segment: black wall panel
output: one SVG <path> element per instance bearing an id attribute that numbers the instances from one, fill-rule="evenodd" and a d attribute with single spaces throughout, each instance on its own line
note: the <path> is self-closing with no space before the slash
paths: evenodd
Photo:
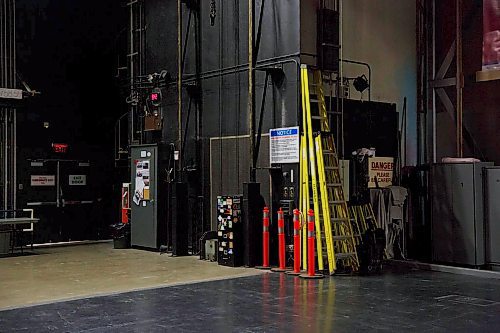
<path id="1" fill-rule="evenodd" d="M 249 121 L 247 105 L 248 85 L 248 4 L 238 0 L 228 1 L 216 0 L 216 16 L 213 27 L 210 23 L 210 1 L 200 1 L 201 7 L 200 13 L 201 89 L 202 110 L 199 115 L 201 123 L 201 161 L 197 161 L 195 133 L 197 116 L 195 105 L 192 104 L 183 156 L 184 164 L 196 166 L 198 177 L 189 177 L 190 190 L 198 191 L 194 195 L 203 195 L 205 226 L 210 224 L 210 207 L 214 204 L 210 199 L 210 171 L 210 138 L 249 135 Z M 299 40 L 299 2 L 290 0 L 266 1 L 263 19 L 262 38 L 258 60 L 259 66 L 272 66 L 282 68 L 285 76 L 279 85 L 269 81 L 263 119 L 263 133 L 267 133 L 271 127 L 297 126 L 298 100 L 298 54 L 300 49 Z M 158 72 L 164 68 L 177 78 L 177 1 L 145 0 L 146 39 L 146 73 Z M 247 144 L 245 149 L 231 149 L 236 154 L 230 168 L 239 172 L 229 172 L 226 176 L 218 171 L 218 184 L 228 183 L 239 184 L 241 188 L 221 188 L 218 195 L 243 193 L 242 185 L 249 177 L 249 150 Z M 177 87 L 174 81 L 164 92 L 163 114 L 165 119 L 162 140 L 168 144 L 177 142 Z M 186 83 L 193 83 L 196 71 L 196 16 L 193 11 L 188 36 L 183 77 Z M 256 71 L 256 106 L 257 120 L 260 114 L 265 78 L 265 71 Z M 189 97 L 184 88 L 182 122 L 184 131 L 188 116 Z M 183 38 L 185 37 L 189 19 L 189 10 L 183 4 Z M 218 154 L 218 165 L 229 168 L 224 161 L 228 155 Z M 261 1 L 256 1 L 256 23 L 260 12 Z M 261 171 L 266 177 L 258 177 L 263 181 L 269 183 L 268 171 Z M 241 164 L 243 159 L 248 163 Z M 204 184 L 204 192 L 200 187 Z M 268 183 L 264 188 L 270 188 Z"/>

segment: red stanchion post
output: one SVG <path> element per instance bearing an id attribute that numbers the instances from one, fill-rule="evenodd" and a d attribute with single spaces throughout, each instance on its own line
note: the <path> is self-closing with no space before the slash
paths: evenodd
<path id="1" fill-rule="evenodd" d="M 315 244 L 316 240 L 315 231 L 315 219 L 313 210 L 309 210 L 307 220 L 308 226 L 307 231 L 308 229 L 308 235 L 307 239 L 308 243 L 308 263 L 307 268 L 308 266 L 307 274 L 300 275 L 301 278 L 310 279 L 319 279 L 325 277 L 321 274 L 316 274 L 315 269 Z"/>
<path id="2" fill-rule="evenodd" d="M 301 273 L 300 269 L 301 263 L 301 247 L 300 240 L 301 242 L 300 235 L 301 226 L 300 219 L 300 211 L 296 208 L 293 213 L 294 237 L 294 267 L 293 271 L 288 271 L 287 274 L 292 275 L 300 275 Z"/>
<path id="3" fill-rule="evenodd" d="M 259 269 L 263 269 L 267 270 L 271 268 L 269 262 L 269 240 L 270 242 L 269 235 L 270 220 L 269 215 L 269 209 L 268 207 L 264 207 L 263 214 L 263 249 L 263 265 L 261 266 L 255 267 Z"/>
<path id="4" fill-rule="evenodd" d="M 281 207 L 278 212 L 278 240 L 279 242 L 278 247 L 279 263 L 279 267 L 277 268 L 272 269 L 272 271 L 277 272 L 285 272 L 286 270 L 285 245 L 285 233 L 284 213 Z"/>

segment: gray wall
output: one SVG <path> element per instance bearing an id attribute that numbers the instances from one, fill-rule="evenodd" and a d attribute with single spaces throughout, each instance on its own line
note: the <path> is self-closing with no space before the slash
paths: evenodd
<path id="1" fill-rule="evenodd" d="M 371 97 L 373 101 L 396 103 L 399 112 L 402 112 L 404 96 L 408 98 L 407 105 L 408 139 L 407 144 L 408 164 L 416 164 L 417 135 L 416 128 L 417 88 L 416 65 L 416 12 L 414 0 L 340 0 L 341 5 L 343 34 L 341 42 L 343 59 L 369 63 L 372 69 L 372 82 Z M 316 1 L 302 0 L 301 5 L 301 52 L 304 53 L 301 57 L 302 62 L 312 65 L 316 65 L 316 50 L 316 16 L 318 5 Z M 368 70 L 362 66 L 343 63 L 344 77 L 356 77 L 364 73 L 368 78 Z M 368 100 L 368 92 L 364 92 L 363 96 L 351 86 L 350 98 Z"/>
<path id="2" fill-rule="evenodd" d="M 403 106 L 403 98 L 407 97 L 407 107 L 408 137 L 406 146 L 408 157 L 407 164 L 416 164 L 417 142 L 416 134 L 417 82 L 416 71 L 417 67 L 416 52 L 416 12 L 414 0 L 346 0 L 342 2 L 343 14 L 343 58 L 370 63 L 372 70 L 372 100 L 376 101 L 396 103 L 398 111 L 401 113 Z M 356 65 L 344 64 L 345 77 L 354 77 L 367 72 L 364 68 Z M 360 99 L 360 93 L 351 88 L 351 98 Z M 362 99 L 368 99 L 366 91 Z"/>

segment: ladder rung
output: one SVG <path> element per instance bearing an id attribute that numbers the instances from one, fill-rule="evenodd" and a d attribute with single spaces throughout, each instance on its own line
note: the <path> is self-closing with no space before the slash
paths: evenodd
<path id="1" fill-rule="evenodd" d="M 326 119 L 325 117 L 317 116 L 311 116 L 311 119 L 318 120 L 326 120 Z"/>
<path id="2" fill-rule="evenodd" d="M 358 234 L 351 235 L 347 235 L 333 236 L 333 241 L 339 241 L 350 240 L 360 236 L 359 234 Z"/>
<path id="3" fill-rule="evenodd" d="M 325 166 L 324 169 L 327 170 L 338 170 L 339 168 L 340 167 L 332 166 Z"/>
<path id="4" fill-rule="evenodd" d="M 326 155 L 335 155 L 335 152 L 331 150 L 323 150 L 323 154 Z"/>
<path id="5" fill-rule="evenodd" d="M 336 259 L 348 259 L 356 256 L 356 253 L 336 253 L 335 255 Z"/>
<path id="6" fill-rule="evenodd" d="M 331 222 L 345 222 L 349 221 L 349 218 L 331 218 Z"/>
<path id="7" fill-rule="evenodd" d="M 330 200 L 327 202 L 331 205 L 336 205 L 347 204 L 346 201 L 340 200 Z M 312 198 L 310 201 L 310 204 L 314 204 L 314 200 Z M 321 203 L 321 200 L 318 202 Z"/>
<path id="8" fill-rule="evenodd" d="M 342 183 L 327 183 L 326 186 L 329 187 L 342 187 Z"/>
<path id="9" fill-rule="evenodd" d="M 344 235 L 340 236 L 334 236 L 332 237 L 334 241 L 342 241 L 352 239 L 353 236 L 349 235 Z"/>
<path id="10" fill-rule="evenodd" d="M 310 98 L 310 102 L 313 103 L 318 103 L 319 101 L 319 100 L 314 98 Z"/>

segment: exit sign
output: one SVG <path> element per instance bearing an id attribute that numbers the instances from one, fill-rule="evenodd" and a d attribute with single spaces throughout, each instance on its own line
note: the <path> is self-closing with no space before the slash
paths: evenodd
<path id="1" fill-rule="evenodd" d="M 57 153 L 67 153 L 69 146 L 68 144 L 58 143 L 53 143 L 52 146 L 54 152 Z"/>

